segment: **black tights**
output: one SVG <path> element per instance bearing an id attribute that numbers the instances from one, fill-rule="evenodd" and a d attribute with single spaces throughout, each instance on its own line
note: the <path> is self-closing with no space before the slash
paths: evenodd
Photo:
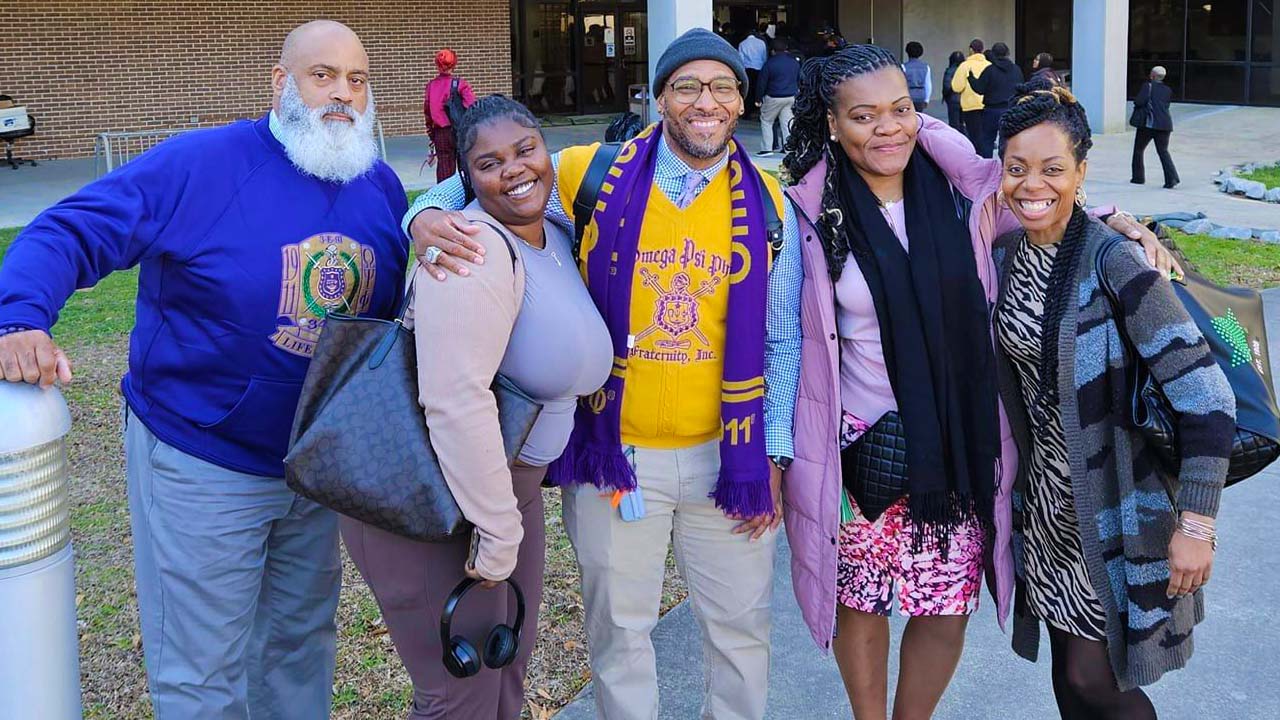
<path id="1" fill-rule="evenodd" d="M 1148 696 L 1139 688 L 1121 692 L 1118 688 L 1111 666 L 1106 643 L 1087 639 L 1053 628 L 1049 628 L 1052 659 L 1053 688 L 1061 718 L 1065 720 L 1157 720 L 1156 712 Z"/>

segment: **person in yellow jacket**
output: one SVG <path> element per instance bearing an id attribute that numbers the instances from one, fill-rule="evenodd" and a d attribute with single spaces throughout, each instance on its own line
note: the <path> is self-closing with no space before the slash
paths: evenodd
<path id="1" fill-rule="evenodd" d="M 572 438 L 547 478 L 563 488 L 563 523 L 578 559 L 597 714 L 602 720 L 649 720 L 658 716 L 657 664 L 650 634 L 657 621 L 667 551 L 672 542 L 702 632 L 706 689 L 701 717 L 762 719 L 766 707 L 774 550 L 780 514 L 781 472 L 792 458 L 792 415 L 778 408 L 785 379 L 765 385 L 765 344 L 799 361 L 800 326 L 786 333 L 767 311 L 779 289 L 802 278 L 795 213 L 773 176 L 761 173 L 732 136 L 750 90 L 741 57 L 726 41 L 704 29 L 692 29 L 668 45 L 655 69 L 655 98 L 660 120 L 624 145 L 611 166 L 583 235 L 577 262 L 614 342 L 614 369 L 603 388 L 580 401 Z M 428 270 L 439 279 L 446 269 L 467 275 L 459 260 L 479 259 L 467 243 L 466 220 L 449 213 L 465 203 L 462 182 L 455 176 L 419 197 L 403 222 Z M 568 147 L 553 155 L 554 178 L 545 218 L 571 231 L 574 227 L 574 201 L 598 145 Z M 519 162 L 480 158 L 475 170 L 504 175 L 511 204 L 525 203 L 540 181 L 518 171 Z M 782 221 L 782 246 L 772 249 L 765 222 L 770 210 Z"/>
<path id="2" fill-rule="evenodd" d="M 984 42 L 980 39 L 973 39 L 970 44 L 971 54 L 964 60 L 955 73 L 951 83 L 953 91 L 960 94 L 962 117 L 965 133 L 976 148 L 983 135 L 982 118 L 984 107 L 984 98 L 972 88 L 969 82 L 970 72 L 976 78 L 991 64 L 984 54 Z"/>

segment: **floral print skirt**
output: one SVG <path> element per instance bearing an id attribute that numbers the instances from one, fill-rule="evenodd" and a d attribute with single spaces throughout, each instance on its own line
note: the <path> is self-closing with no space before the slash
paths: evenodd
<path id="1" fill-rule="evenodd" d="M 850 497 L 853 519 L 840 525 L 838 553 L 837 599 L 841 605 L 866 613 L 889 616 L 893 599 L 897 595 L 899 614 L 906 616 L 970 615 L 977 610 L 983 574 L 985 533 L 977 521 L 966 522 L 952 533 L 946 558 L 932 543 L 926 543 L 917 552 L 913 552 L 913 529 L 909 519 L 907 497 L 901 497 L 873 522 L 865 518 Z M 848 445 L 865 431 L 867 424 L 846 411 L 842 431 L 842 445 Z"/>

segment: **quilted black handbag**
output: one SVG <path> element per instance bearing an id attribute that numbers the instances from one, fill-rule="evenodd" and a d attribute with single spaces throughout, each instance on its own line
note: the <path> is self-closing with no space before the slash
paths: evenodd
<path id="1" fill-rule="evenodd" d="M 287 483 L 295 492 L 338 512 L 396 534 L 419 541 L 441 541 L 459 536 L 471 528 L 452 496 L 430 442 L 429 433 L 419 401 L 414 335 L 404 324 L 413 293 L 411 288 L 395 321 L 330 314 L 306 375 L 285 461 Z M 517 457 L 542 407 L 500 375 L 491 386 L 496 400 L 508 465 Z"/>
<path id="2" fill-rule="evenodd" d="M 1188 271 L 1183 281 L 1174 283 L 1174 292 L 1207 341 L 1214 359 L 1227 377 L 1235 396 L 1237 409 L 1236 428 L 1225 485 L 1230 486 L 1255 474 L 1280 457 L 1280 418 L 1270 377 L 1270 364 L 1261 296 L 1253 291 L 1237 287 L 1225 288 L 1215 285 L 1199 274 Z M 1100 245 L 1095 260 L 1095 267 L 1102 287 L 1112 306 L 1114 316 L 1125 346 L 1127 378 L 1125 394 L 1130 422 L 1141 433 L 1165 472 L 1176 479 L 1180 466 L 1179 447 L 1176 435 L 1178 416 L 1127 336 L 1116 291 L 1107 280 L 1104 270 L 1106 254 L 1124 238 L 1113 238 Z"/>
<path id="3" fill-rule="evenodd" d="M 842 451 L 842 482 L 866 519 L 874 522 L 886 509 L 907 493 L 907 465 L 905 429 L 898 412 L 890 411 L 884 415 L 854 442 Z"/>

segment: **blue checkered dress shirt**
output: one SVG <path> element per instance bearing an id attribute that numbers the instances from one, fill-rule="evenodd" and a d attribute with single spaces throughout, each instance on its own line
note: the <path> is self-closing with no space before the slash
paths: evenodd
<path id="1" fill-rule="evenodd" d="M 800 368 L 801 335 L 800 322 L 800 290 L 803 278 L 798 226 L 792 204 L 788 198 L 783 207 L 784 245 L 773 264 L 768 286 L 764 413 L 766 452 L 771 456 L 793 457 L 793 426 Z M 459 176 L 455 174 L 418 197 L 404 218 L 403 227 L 406 233 L 413 218 L 421 211 L 430 208 L 457 210 L 465 206 L 465 193 Z M 685 174 L 694 171 L 667 146 L 665 138 L 661 138 L 656 157 L 655 184 L 674 204 L 683 190 Z M 563 206 L 557 185 L 553 185 L 546 213 L 548 219 L 573 234 L 573 224 Z M 704 177 L 695 192 L 700 193 L 728 164 L 728 153 L 702 172 Z M 559 153 L 552 154 L 552 164 L 558 175 Z"/>

